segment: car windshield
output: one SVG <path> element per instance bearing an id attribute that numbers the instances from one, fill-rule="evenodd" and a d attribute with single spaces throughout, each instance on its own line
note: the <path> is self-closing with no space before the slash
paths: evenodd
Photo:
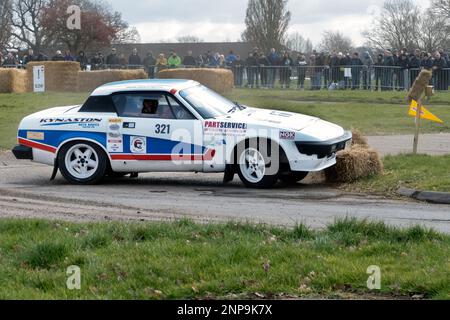
<path id="1" fill-rule="evenodd" d="M 242 108 L 238 105 L 230 101 L 211 90 L 205 87 L 200 85 L 181 91 L 180 94 L 204 119 L 211 119 L 222 116 L 235 111 Z"/>

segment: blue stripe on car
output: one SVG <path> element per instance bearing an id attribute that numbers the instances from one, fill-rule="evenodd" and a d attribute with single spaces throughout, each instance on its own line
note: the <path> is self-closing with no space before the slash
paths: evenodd
<path id="1" fill-rule="evenodd" d="M 34 132 L 44 133 L 44 140 L 31 140 L 37 142 L 52 146 L 57 148 L 66 141 L 77 139 L 87 139 L 95 141 L 99 143 L 106 148 L 107 146 L 106 133 L 79 131 L 40 130 L 19 130 L 19 138 L 27 139 L 27 132 L 31 131 Z M 175 154 L 179 155 L 188 154 L 202 154 L 206 152 L 206 148 L 203 146 L 176 141 L 157 138 L 147 137 L 147 147 L 146 154 L 161 154 L 166 155 Z M 131 135 L 123 135 L 123 153 L 131 153 Z"/>

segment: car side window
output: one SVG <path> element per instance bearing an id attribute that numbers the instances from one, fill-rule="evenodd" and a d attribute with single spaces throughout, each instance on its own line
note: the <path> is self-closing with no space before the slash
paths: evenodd
<path id="1" fill-rule="evenodd" d="M 121 93 L 113 95 L 112 99 L 116 107 L 119 116 L 124 117 L 144 118 L 165 119 L 175 119 L 175 116 L 164 94 L 150 93 Z"/>
<path id="2" fill-rule="evenodd" d="M 188 110 L 174 99 L 172 97 L 168 96 L 167 98 L 169 103 L 176 118 L 176 119 L 181 120 L 191 120 L 196 119 L 190 111 Z"/>
<path id="3" fill-rule="evenodd" d="M 192 113 L 183 106 L 172 97 L 163 93 L 121 93 L 112 95 L 112 100 L 117 110 L 118 115 L 122 117 L 165 119 L 190 120 L 195 118 Z"/>

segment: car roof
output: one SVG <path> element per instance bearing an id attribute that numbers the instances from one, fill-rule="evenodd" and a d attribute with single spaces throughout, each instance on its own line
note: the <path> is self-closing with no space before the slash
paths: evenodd
<path id="1" fill-rule="evenodd" d="M 138 91 L 166 91 L 177 90 L 177 91 L 189 88 L 195 86 L 199 85 L 199 83 L 195 81 L 191 80 L 173 79 L 147 79 L 143 80 L 132 80 L 108 83 L 101 86 L 96 89 L 91 95 L 94 96 L 102 96 L 109 95 L 115 93 L 121 92 Z"/>

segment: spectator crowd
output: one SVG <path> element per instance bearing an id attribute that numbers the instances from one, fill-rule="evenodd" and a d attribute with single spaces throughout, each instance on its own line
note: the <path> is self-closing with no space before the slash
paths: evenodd
<path id="1" fill-rule="evenodd" d="M 244 58 L 231 51 L 226 55 L 217 52 L 213 54 L 209 51 L 195 57 L 190 50 L 182 58 L 174 50 L 168 54 L 161 53 L 156 56 L 149 52 L 142 58 L 136 48 L 127 58 L 123 53 L 118 53 L 116 48 L 112 48 L 106 58 L 100 51 L 89 58 L 82 50 L 75 57 L 68 49 L 64 53 L 57 51 L 51 58 L 41 52 L 36 53 L 31 49 L 21 57 L 18 53 L 10 52 L 4 55 L 0 51 L 0 62 L 2 67 L 24 67 L 27 63 L 35 61 L 79 61 L 82 70 L 123 69 L 131 69 L 144 68 L 148 73 L 150 78 L 154 78 L 158 71 L 168 68 L 192 67 L 228 68 L 233 71 L 236 87 L 261 88 L 273 88 L 278 85 L 283 89 L 292 88 L 318 90 L 324 89 L 329 90 L 407 90 L 415 80 L 421 69 L 433 70 L 433 84 L 437 90 L 448 90 L 450 83 L 450 60 L 448 55 L 443 49 L 439 49 L 432 53 L 425 52 L 418 49 L 410 53 L 406 48 L 399 50 L 386 50 L 373 57 L 369 51 L 348 53 L 337 52 L 327 53 L 314 51 L 310 54 L 294 53 L 287 51 L 278 52 L 274 49 L 270 50 L 267 54 L 256 48 Z"/>

